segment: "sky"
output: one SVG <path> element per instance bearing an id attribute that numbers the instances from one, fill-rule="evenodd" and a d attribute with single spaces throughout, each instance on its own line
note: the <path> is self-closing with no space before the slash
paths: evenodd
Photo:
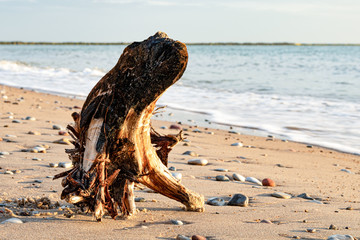
<path id="1" fill-rule="evenodd" d="M 46 41 L 59 42 L 74 41 L 97 42 L 127 42 L 140 41 L 144 39 L 158 31 L 166 32 L 171 38 L 186 42 L 284 42 L 307 43 L 360 43 L 360 0 L 354 0 L 13 0 L 12 0 L 0 0 L 0 41 Z"/>

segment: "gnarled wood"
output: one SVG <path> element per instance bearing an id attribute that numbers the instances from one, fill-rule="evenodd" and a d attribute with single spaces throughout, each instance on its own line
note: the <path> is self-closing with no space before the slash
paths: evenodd
<path id="1" fill-rule="evenodd" d="M 203 211 L 204 200 L 202 196 L 187 189 L 172 177 L 166 166 L 168 155 L 172 147 L 182 140 L 181 132 L 177 135 L 170 135 L 164 136 L 151 129 L 150 121 L 156 102 L 163 92 L 181 77 L 186 67 L 188 57 L 185 44 L 168 38 L 165 33 L 159 32 L 142 42 L 136 42 L 128 46 L 124 51 L 115 67 L 104 76 L 91 91 L 84 104 L 80 114 L 72 114 L 76 125 L 68 127 L 74 140 L 75 149 L 66 150 L 75 165 L 73 170 L 54 177 L 56 178 L 66 176 L 63 181 L 64 188 L 62 195 L 67 201 L 88 209 L 94 212 L 96 219 L 101 220 L 105 208 L 114 219 L 117 214 L 117 206 L 124 215 L 134 214 L 135 210 L 133 187 L 135 182 L 139 182 L 160 193 L 184 204 L 188 210 L 197 211 Z"/>

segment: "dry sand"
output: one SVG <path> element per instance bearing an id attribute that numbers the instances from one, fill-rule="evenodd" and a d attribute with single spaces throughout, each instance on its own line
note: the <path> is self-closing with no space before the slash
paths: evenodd
<path id="1" fill-rule="evenodd" d="M 204 195 L 206 199 L 213 197 L 223 197 L 226 201 L 234 194 L 240 193 L 250 198 L 249 207 L 229 206 L 215 206 L 205 205 L 206 210 L 202 213 L 184 211 L 181 204 L 159 194 L 149 192 L 147 188 L 135 190 L 136 197 L 143 197 L 147 201 L 135 203 L 140 211 L 130 218 L 114 220 L 107 215 L 101 223 L 96 222 L 91 214 L 76 214 L 72 219 L 64 216 L 65 211 L 58 208 L 49 210 L 39 209 L 35 206 L 22 208 L 10 201 L 23 197 L 41 198 L 46 196 L 54 203 L 59 200 L 60 208 L 69 204 L 60 200 L 61 180 L 54 180 L 47 178 L 65 170 L 64 168 L 50 168 L 48 163 L 70 162 L 63 150 L 69 146 L 52 143 L 64 136 L 58 136 L 58 130 L 51 129 L 54 124 L 65 126 L 72 122 L 71 113 L 78 110 L 73 106 L 82 106 L 82 100 L 61 97 L 3 86 L 0 87 L 7 99 L 0 98 L 0 139 L 0 152 L 10 152 L 0 159 L 0 223 L 12 216 L 5 209 L 13 210 L 14 217 L 21 219 L 24 223 L 20 224 L 8 223 L 0 225 L 0 239 L 174 239 L 180 234 L 190 237 L 195 234 L 204 236 L 208 239 L 290 239 L 296 236 L 302 239 L 324 239 L 335 234 L 347 234 L 360 238 L 360 194 L 359 190 L 360 174 L 360 156 L 356 156 L 318 147 L 310 148 L 303 144 L 259 137 L 233 134 L 226 131 L 200 128 L 202 133 L 193 132 L 194 127 L 186 126 L 187 139 L 191 141 L 190 146 L 184 146 L 182 142 L 174 148 L 169 157 L 169 166 L 173 166 L 183 175 L 182 182 L 185 186 Z M 278 186 L 272 188 L 260 186 L 247 182 L 230 181 L 226 182 L 214 181 L 217 175 L 233 174 L 238 173 L 246 177 L 254 177 L 258 179 L 272 178 Z M 186 163 L 193 157 L 181 154 L 188 150 L 193 151 L 209 161 L 208 166 L 194 166 Z M 159 129 L 160 125 L 169 127 L 169 122 L 153 121 L 154 128 L 161 133 L 177 133 L 177 130 Z M 21 152 L 39 144 L 49 145 L 46 153 Z M 292 199 L 281 199 L 270 196 L 275 192 L 284 192 L 292 195 Z M 303 192 L 317 198 L 318 202 L 296 197 Z M 14 174 L 2 174 L 10 169 L 22 171 Z M 13 119 L 18 119 L 22 123 L 13 123 L 8 112 L 13 112 Z M 229 146 L 235 142 L 242 142 L 244 147 Z M 229 169 L 228 173 L 213 171 L 218 168 Z M 181 220 L 184 225 L 175 225 L 170 220 Z M 37 131 L 42 135 L 29 135 L 28 131 Z M 35 117 L 35 121 L 21 119 L 28 116 Z M 18 216 L 31 212 L 37 216 Z M 338 230 L 328 229 L 332 223 Z M 267 219 L 273 223 L 260 222 Z M 312 233 L 306 229 L 317 229 Z M 31 160 L 40 157 L 41 161 Z M 353 173 L 341 171 L 347 169 Z M 213 131 L 213 135 L 206 132 Z"/>

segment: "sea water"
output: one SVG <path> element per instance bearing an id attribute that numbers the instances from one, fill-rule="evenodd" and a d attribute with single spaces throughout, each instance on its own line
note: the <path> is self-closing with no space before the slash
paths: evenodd
<path id="1" fill-rule="evenodd" d="M 189 60 L 187 68 L 182 78 L 159 99 L 158 104 L 167 106 L 167 112 L 175 112 L 174 119 L 163 113 L 165 119 L 187 122 L 191 117 L 199 126 L 211 123 L 210 127 L 223 126 L 236 128 L 241 132 L 260 135 L 274 135 L 283 139 L 318 145 L 356 154 L 360 154 L 360 47 L 356 46 L 219 46 L 209 45 L 197 46 L 188 46 Z M 126 46 L 118 45 L 95 46 L 91 45 L 0 45 L 0 84 L 35 89 L 41 91 L 85 97 L 100 78 L 115 65 L 120 55 Z"/>

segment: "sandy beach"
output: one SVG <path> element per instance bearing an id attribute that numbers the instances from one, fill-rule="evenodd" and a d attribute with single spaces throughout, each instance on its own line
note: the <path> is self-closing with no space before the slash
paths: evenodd
<path id="1" fill-rule="evenodd" d="M 62 189 L 61 180 L 52 180 L 52 176 L 65 170 L 61 167 L 49 167 L 62 162 L 71 163 L 64 150 L 72 146 L 54 143 L 54 141 L 64 138 L 70 139 L 70 136 L 59 135 L 59 129 L 53 129 L 55 124 L 65 128 L 67 124 L 72 123 L 71 112 L 80 111 L 83 100 L 63 97 L 0 85 L 0 223 L 0 239 L 176 239 L 179 234 L 190 238 L 195 234 L 211 239 L 326 239 L 333 234 L 350 235 L 355 238 L 360 238 L 360 156 L 343 153 L 332 150 L 309 145 L 285 141 L 271 137 L 266 138 L 232 133 L 226 131 L 186 125 L 181 125 L 187 138 L 187 143 L 179 143 L 169 155 L 169 167 L 174 167 L 182 176 L 181 182 L 184 186 L 203 195 L 206 200 L 215 197 L 219 197 L 228 202 L 234 194 L 242 194 L 249 198 L 248 206 L 213 206 L 205 203 L 205 212 L 200 213 L 184 211 L 181 204 L 139 185 L 135 192 L 136 197 L 144 199 L 136 204 L 139 212 L 130 218 L 113 220 L 106 215 L 101 223 L 96 222 L 91 213 L 80 213 L 71 205 L 59 199 Z M 255 183 L 232 180 L 233 173 L 262 180 L 269 177 L 276 183 L 275 187 L 261 186 Z M 178 132 L 168 127 L 175 123 L 153 120 L 153 126 L 158 132 L 166 134 Z M 207 159 L 209 163 L 205 166 L 188 165 L 188 160 L 195 158 Z M 19 224 L 4 222 L 12 218 L 20 219 L 23 223 Z M 216 181 L 218 175 L 230 177 L 229 181 Z M 48 201 L 48 207 L 44 207 L 39 204 L 41 197 L 43 202 Z M 281 192 L 285 198 L 277 198 L 272 195 Z M 183 155 L 187 151 L 193 151 L 195 156 Z M 242 143 L 242 146 L 230 146 L 235 143 Z M 21 198 L 29 199 L 22 203 Z"/>

